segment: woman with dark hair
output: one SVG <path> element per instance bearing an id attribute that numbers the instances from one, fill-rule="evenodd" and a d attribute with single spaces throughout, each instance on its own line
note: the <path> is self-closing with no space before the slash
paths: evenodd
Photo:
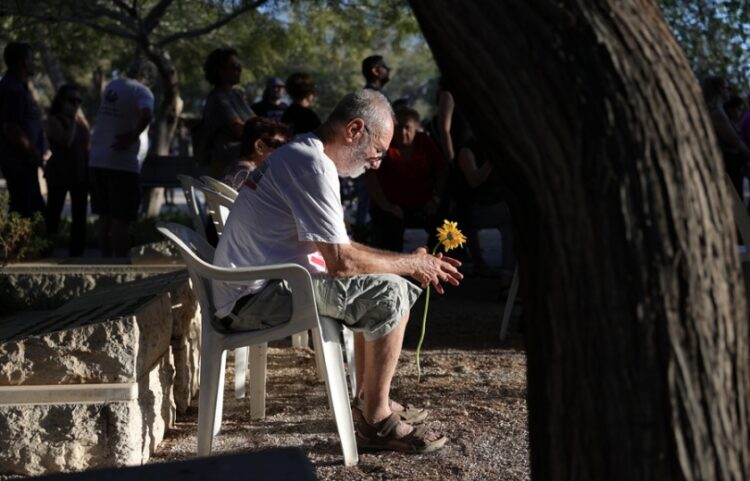
<path id="1" fill-rule="evenodd" d="M 90 143 L 90 131 L 88 123 L 80 110 L 82 99 L 80 86 L 71 84 L 61 86 L 53 100 L 45 126 L 46 135 L 49 141 L 52 154 L 44 169 L 48 192 L 46 211 L 46 226 L 48 235 L 57 234 L 61 215 L 67 193 L 70 192 L 72 222 L 69 249 L 69 255 L 73 257 L 82 256 L 86 241 L 86 225 L 88 190 L 88 158 Z"/>
<path id="2" fill-rule="evenodd" d="M 304 73 L 294 73 L 287 79 L 286 84 L 287 92 L 292 100 L 292 104 L 287 108 L 282 117 L 281 121 L 290 126 L 294 135 L 310 132 L 320 127 L 321 121 L 318 116 L 310 107 L 316 95 L 316 87 L 311 77 Z"/>
<path id="3" fill-rule="evenodd" d="M 243 185 L 249 174 L 259 166 L 279 147 L 289 141 L 290 132 L 287 126 L 279 122 L 260 117 L 254 117 L 246 122 L 243 130 L 240 147 L 240 158 L 233 163 L 224 174 L 224 182 L 238 190 Z"/>
<path id="4" fill-rule="evenodd" d="M 205 78 L 213 87 L 206 99 L 203 115 L 204 131 L 210 146 L 210 172 L 212 176 L 218 178 L 232 162 L 239 158 L 239 149 L 243 126 L 248 119 L 255 116 L 248 105 L 242 92 L 234 89 L 235 85 L 239 84 L 242 67 L 236 50 L 231 48 L 219 48 L 210 53 L 203 67 Z"/>

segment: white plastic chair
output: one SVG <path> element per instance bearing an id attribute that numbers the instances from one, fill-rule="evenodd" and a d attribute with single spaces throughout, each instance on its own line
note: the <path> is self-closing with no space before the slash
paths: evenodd
<path id="1" fill-rule="evenodd" d="M 235 200 L 208 186 L 205 185 L 199 188 L 205 197 L 206 203 L 206 212 L 210 215 L 218 236 L 221 236 L 225 224 Z"/>
<path id="2" fill-rule="evenodd" d="M 207 211 L 211 216 L 217 233 L 220 237 L 235 200 L 226 195 L 207 186 L 198 188 L 203 192 L 206 200 Z M 247 364 L 248 352 L 245 348 L 235 351 L 235 397 L 239 399 L 245 397 L 245 370 L 243 366 Z M 356 396 L 356 372 L 352 332 L 347 329 L 344 331 L 345 345 L 345 357 L 349 372 L 350 382 L 353 392 L 352 397 Z M 307 331 L 292 334 L 292 347 L 300 348 L 309 346 L 309 340 Z M 318 372 L 321 379 L 323 378 L 323 372 L 318 365 Z M 215 182 L 220 182 L 204 175 L 203 179 L 211 179 Z"/>
<path id="3" fill-rule="evenodd" d="M 329 404 L 333 412 L 341 442 L 345 466 L 357 465 L 358 457 L 343 362 L 341 324 L 331 318 L 318 316 L 310 274 L 302 267 L 295 264 L 281 264 L 270 266 L 236 269 L 216 267 L 208 261 L 213 258 L 213 248 L 195 232 L 183 225 L 159 223 L 156 228 L 178 247 L 184 259 L 201 307 L 202 328 L 198 430 L 198 455 L 210 455 L 214 435 L 220 430 L 223 383 L 223 367 L 227 350 L 251 345 L 251 418 L 265 417 L 265 380 L 267 343 L 301 331 L 311 330 L 316 353 L 323 368 Z M 211 280 L 242 284 L 256 279 L 285 279 L 292 290 L 292 318 L 287 322 L 278 326 L 248 332 L 221 332 L 211 324 L 215 307 L 212 296 Z"/>
<path id="4" fill-rule="evenodd" d="M 194 228 L 196 231 L 202 234 L 205 232 L 204 213 L 197 196 L 197 191 L 204 187 L 205 185 L 202 181 L 187 175 L 178 175 L 176 176 L 182 187 L 183 192 L 185 196 L 189 214 L 192 220 Z"/>
<path id="5" fill-rule="evenodd" d="M 234 201 L 237 197 L 239 192 L 229 185 L 210 176 L 205 175 L 200 178 L 203 183 L 210 188 L 228 197 Z"/>
<path id="6" fill-rule="evenodd" d="M 508 295 L 504 308 L 504 312 L 499 336 L 501 341 L 505 340 L 508 330 L 510 320 L 518 290 L 519 282 L 519 270 L 518 265 L 516 265 Z"/>

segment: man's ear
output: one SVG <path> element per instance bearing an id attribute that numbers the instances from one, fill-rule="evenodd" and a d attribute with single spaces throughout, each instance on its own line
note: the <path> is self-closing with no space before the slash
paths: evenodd
<path id="1" fill-rule="evenodd" d="M 365 124 L 363 119 L 359 118 L 354 118 L 347 123 L 345 128 L 346 132 L 346 137 L 347 143 L 352 143 L 360 138 L 365 132 Z"/>
<path id="2" fill-rule="evenodd" d="M 258 154 L 262 155 L 263 154 L 266 147 L 266 146 L 260 138 L 257 138 L 253 145 L 254 151 Z"/>

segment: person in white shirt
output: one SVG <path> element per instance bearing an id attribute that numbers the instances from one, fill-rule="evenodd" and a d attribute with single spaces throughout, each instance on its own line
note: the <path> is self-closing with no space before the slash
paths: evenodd
<path id="1" fill-rule="evenodd" d="M 140 171 L 148 151 L 148 127 L 153 117 L 154 97 L 148 86 L 156 76 L 156 68 L 150 61 L 139 59 L 129 67 L 126 78 L 119 78 L 110 82 L 103 93 L 92 136 L 89 162 L 92 200 L 92 211 L 99 216 L 99 239 L 103 257 L 127 257 L 129 247 L 128 225 L 137 218 L 141 196 L 140 187 Z"/>
<path id="2" fill-rule="evenodd" d="M 384 95 L 372 90 L 363 90 L 344 96 L 327 120 L 315 133 L 305 134 L 278 149 L 250 175 L 235 202 L 216 250 L 213 264 L 224 267 L 246 267 L 288 262 L 300 263 L 312 273 L 319 314 L 340 320 L 355 332 L 357 374 L 361 404 L 354 409 L 359 447 L 423 453 L 440 449 L 447 439 L 404 422 L 404 407 L 389 399 L 390 387 L 400 353 L 409 312 L 422 289 L 400 276 L 410 276 L 423 287 L 431 284 L 439 294 L 443 292 L 442 282 L 457 286 L 463 277 L 457 269 L 460 263 L 452 258 L 430 255 L 423 247 L 409 254 L 378 250 L 350 241 L 347 235 L 340 198 L 338 176 L 356 177 L 369 168 L 378 168 L 393 135 L 393 112 Z M 218 327 L 230 330 L 256 329 L 285 322 L 290 316 L 289 290 L 284 281 L 257 281 L 243 287 L 216 282 L 213 287 Z"/>

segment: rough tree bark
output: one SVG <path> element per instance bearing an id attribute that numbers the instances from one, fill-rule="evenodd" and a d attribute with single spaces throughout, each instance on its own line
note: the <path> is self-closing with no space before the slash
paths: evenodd
<path id="1" fill-rule="evenodd" d="M 532 477 L 536 480 L 750 480 L 750 433 L 748 429 L 750 369 L 745 293 L 736 252 L 734 228 L 719 155 L 698 87 L 681 50 L 652 0 L 485 1 L 410 0 L 439 65 L 485 147 L 495 153 L 493 161 L 505 179 L 520 251 L 528 362 L 528 398 Z"/>

